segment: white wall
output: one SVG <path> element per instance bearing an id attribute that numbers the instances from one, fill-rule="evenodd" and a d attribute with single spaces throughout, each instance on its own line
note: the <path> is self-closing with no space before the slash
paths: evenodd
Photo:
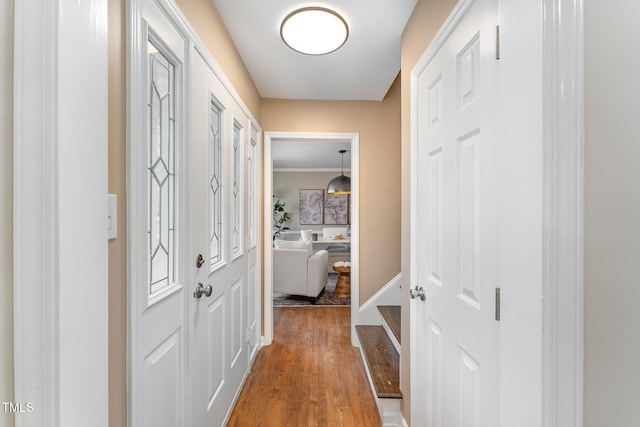
<path id="1" fill-rule="evenodd" d="M 616 426 L 637 426 L 640 422 L 640 377 L 638 369 L 640 354 L 640 129 L 640 58 L 637 53 L 637 42 L 640 38 L 640 2 L 625 0 L 585 0 L 586 59 L 586 121 L 586 164 L 585 343 L 585 427 Z"/>
<path id="2" fill-rule="evenodd" d="M 13 282 L 12 265 L 13 261 L 12 252 L 12 187 L 13 183 L 12 174 L 12 120 L 13 60 L 13 0 L 8 0 L 0 3 L 0 59 L 0 89 L 0 144 L 0 350 L 0 402 L 13 401 L 13 309 L 12 298 Z M 0 427 L 8 427 L 13 426 L 13 416 L 4 412 L 0 406 Z"/>

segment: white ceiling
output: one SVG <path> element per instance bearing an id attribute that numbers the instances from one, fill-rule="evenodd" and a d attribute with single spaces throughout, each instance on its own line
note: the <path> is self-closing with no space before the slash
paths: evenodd
<path id="1" fill-rule="evenodd" d="M 263 98 L 335 100 L 382 100 L 400 70 L 400 52 L 401 34 L 416 4 L 416 0 L 321 0 L 316 3 L 292 0 L 213 0 L 230 34 L 260 93 Z M 281 39 L 279 31 L 282 20 L 293 10 L 307 6 L 320 6 L 330 8 L 341 14 L 349 25 L 350 35 L 345 45 L 334 53 L 318 56 L 311 56 L 298 53 L 287 47 Z"/>
<path id="2" fill-rule="evenodd" d="M 319 171 L 340 171 L 341 165 L 341 157 L 339 150 L 343 149 L 348 151 L 344 154 L 344 171 L 350 170 L 351 155 L 349 142 L 328 140 L 324 140 L 320 141 L 316 140 L 311 141 L 297 140 L 274 140 L 272 146 L 272 153 L 273 167 L 274 171 L 296 171 L 300 170 Z"/>

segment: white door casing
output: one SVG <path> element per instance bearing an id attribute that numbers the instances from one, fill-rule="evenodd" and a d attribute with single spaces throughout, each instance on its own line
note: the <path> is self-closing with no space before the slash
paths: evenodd
<path id="1" fill-rule="evenodd" d="M 412 365 L 413 377 L 422 379 L 413 383 L 412 422 L 428 426 L 487 426 L 500 424 L 500 328 L 496 318 L 495 295 L 499 285 L 498 182 L 499 162 L 507 160 L 501 155 L 498 136 L 498 62 L 496 58 L 496 29 L 499 17 L 498 0 L 478 0 L 454 11 L 455 22 L 439 41 L 439 45 L 419 62 L 412 75 L 413 164 L 412 187 L 412 245 L 411 285 L 414 298 L 411 305 Z"/>
<path id="2" fill-rule="evenodd" d="M 13 2 L 13 81 L 8 83 L 13 85 L 13 141 L 2 141 L 13 150 L 13 285 L 13 302 L 14 396 L 2 396 L 7 405 L 14 404 L 15 410 L 3 405 L 2 419 L 12 424 L 14 420 L 8 412 L 14 412 L 16 427 L 43 426 L 93 425 L 103 427 L 108 425 L 108 334 L 108 263 L 106 210 L 107 206 L 107 85 L 107 1 L 75 2 L 26 0 Z"/>
<path id="3" fill-rule="evenodd" d="M 272 302 L 273 282 L 272 227 L 273 202 L 272 198 L 273 190 L 272 146 L 274 141 L 294 141 L 302 144 L 315 141 L 332 141 L 347 142 L 351 144 L 351 184 L 352 192 L 350 196 L 351 202 L 351 294 L 351 339 L 354 346 L 359 345 L 356 337 L 355 326 L 358 322 L 359 310 L 359 237 L 360 233 L 359 220 L 360 211 L 359 194 L 359 133 L 305 132 L 264 132 L 264 155 L 263 188 L 264 196 L 263 219 L 264 305 L 263 317 L 264 333 L 262 340 L 262 345 L 271 345 L 273 338 L 273 306 Z"/>
<path id="4" fill-rule="evenodd" d="M 543 231 L 544 244 L 543 313 L 543 353 L 542 372 L 543 378 L 542 425 L 548 427 L 583 426 L 584 320 L 584 153 L 584 70 L 585 66 L 583 1 L 561 0 L 544 0 L 543 7 L 544 109 L 544 145 L 546 163 L 544 182 L 544 213 L 545 221 Z"/>

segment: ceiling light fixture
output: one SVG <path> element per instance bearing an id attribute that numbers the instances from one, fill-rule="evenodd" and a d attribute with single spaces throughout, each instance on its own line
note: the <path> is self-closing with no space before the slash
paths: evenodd
<path id="1" fill-rule="evenodd" d="M 323 7 L 307 7 L 292 11 L 283 21 L 280 28 L 280 33 L 283 40 L 291 49 L 304 54 L 313 55 L 323 55 L 336 51 L 345 44 L 349 34 L 349 28 L 344 18 L 334 11 Z"/>
<path id="2" fill-rule="evenodd" d="M 341 175 L 334 178 L 330 181 L 327 187 L 327 193 L 332 194 L 351 194 L 351 182 L 350 177 L 345 176 L 343 171 L 344 163 L 344 154 L 348 150 L 338 150 L 342 157 Z"/>

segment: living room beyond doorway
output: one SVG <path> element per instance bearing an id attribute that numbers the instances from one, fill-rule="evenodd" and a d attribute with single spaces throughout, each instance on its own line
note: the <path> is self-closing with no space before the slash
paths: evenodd
<path id="1" fill-rule="evenodd" d="M 358 134 L 294 133 L 265 133 L 265 321 L 265 343 L 270 342 L 273 335 L 273 307 L 292 306 L 352 306 L 351 327 L 353 336 L 354 310 L 352 302 L 358 300 L 357 240 L 358 230 L 357 218 L 358 206 L 357 184 Z M 337 195 L 327 186 L 336 179 L 347 183 L 352 179 L 354 191 L 340 189 Z"/>

